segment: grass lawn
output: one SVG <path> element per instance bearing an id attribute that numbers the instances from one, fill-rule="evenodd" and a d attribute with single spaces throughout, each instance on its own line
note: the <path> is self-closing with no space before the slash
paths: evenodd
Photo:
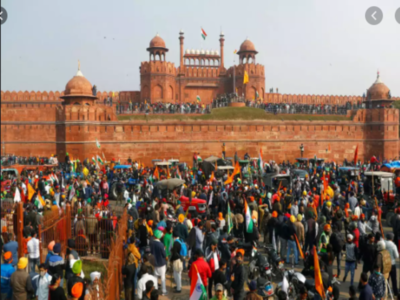
<path id="1" fill-rule="evenodd" d="M 195 116 L 190 116 L 174 114 L 168 115 L 132 115 L 120 116 L 117 118 L 121 121 L 133 121 L 137 120 L 144 121 L 163 120 L 161 121 L 176 120 L 182 121 L 201 120 L 292 120 L 294 121 L 299 120 L 322 121 L 324 120 L 329 121 L 347 121 L 352 119 L 342 115 L 328 115 L 324 116 L 318 115 L 310 115 L 292 114 L 288 115 L 282 114 L 275 115 L 266 113 L 262 109 L 246 107 L 239 108 L 237 107 L 227 107 L 225 108 L 221 108 L 213 109 L 211 114 Z"/>

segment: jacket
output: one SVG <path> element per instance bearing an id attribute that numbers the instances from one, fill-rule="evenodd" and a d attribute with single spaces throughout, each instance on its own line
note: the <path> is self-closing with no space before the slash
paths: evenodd
<path id="1" fill-rule="evenodd" d="M 399 254 L 396 246 L 392 241 L 388 240 L 385 241 L 386 247 L 386 251 L 387 249 L 389 253 L 391 258 L 392 265 L 395 265 L 396 263 L 396 259 L 399 258 Z"/>
<path id="2" fill-rule="evenodd" d="M 305 238 L 304 227 L 302 223 L 298 221 L 297 220 L 294 224 L 296 230 L 296 234 L 298 238 L 299 242 L 299 243 L 304 244 L 305 242 Z"/>
<path id="3" fill-rule="evenodd" d="M 150 246 L 151 248 L 151 253 L 154 255 L 155 259 L 155 267 L 161 267 L 166 265 L 166 252 L 163 243 L 158 240 L 154 240 L 151 244 Z"/>
<path id="4" fill-rule="evenodd" d="M 369 284 L 365 284 L 367 285 L 361 287 L 360 291 L 359 300 L 373 300 L 373 292 L 371 286 Z"/>
<path id="5" fill-rule="evenodd" d="M 238 265 L 237 263 L 233 268 L 232 273 L 233 276 L 234 274 L 234 280 L 231 284 L 231 288 L 232 287 L 234 291 L 233 294 L 236 295 L 240 294 L 244 292 L 244 281 L 245 283 L 244 274 L 244 269 L 243 264 Z"/>
<path id="6" fill-rule="evenodd" d="M 316 223 L 314 219 L 313 218 L 309 218 L 306 223 L 307 225 L 306 239 L 312 241 L 316 239 Z"/>
<path id="7" fill-rule="evenodd" d="M 365 264 L 370 265 L 372 271 L 374 260 L 376 256 L 376 246 L 368 241 L 368 242 L 364 244 L 362 252 L 362 259 L 364 263 Z"/>
<path id="8" fill-rule="evenodd" d="M 124 275 L 124 287 L 126 288 L 130 288 L 134 287 L 134 279 L 136 271 L 136 266 L 134 262 L 133 264 L 127 265 L 122 268 L 122 275 Z"/>
<path id="9" fill-rule="evenodd" d="M 87 230 L 87 234 L 97 234 L 98 232 L 98 221 L 96 217 L 92 214 L 86 219 Z"/>
<path id="10" fill-rule="evenodd" d="M 33 293 L 33 289 L 31 279 L 28 273 L 24 270 L 18 269 L 18 270 L 14 272 L 11 276 L 10 280 L 11 286 L 13 293 L 13 300 L 27 300 L 28 298 L 28 294 L 29 294 Z"/>
<path id="11" fill-rule="evenodd" d="M 83 291 L 87 290 L 86 289 L 86 286 L 84 281 L 81 277 L 74 275 L 72 277 L 68 279 L 67 284 L 67 288 L 68 294 L 71 298 L 72 296 L 72 289 L 75 284 L 76 283 L 81 282 L 83 285 L 84 286 Z M 85 296 L 85 292 L 83 292 L 81 298 L 80 296 L 79 300 L 83 300 Z"/>
<path id="12" fill-rule="evenodd" d="M 186 226 L 183 223 L 179 223 L 175 226 L 174 231 L 175 232 L 176 232 L 181 240 L 185 242 L 188 236 L 188 230 Z"/>
<path id="13" fill-rule="evenodd" d="M 245 298 L 245 300 L 261 300 L 264 298 L 262 297 L 259 295 L 258 295 L 256 291 L 251 291 L 249 292 L 248 292 Z"/>
<path id="14" fill-rule="evenodd" d="M 48 274 L 52 276 L 57 273 L 59 274 L 60 278 L 63 278 L 64 262 L 64 260 L 61 256 L 53 254 L 49 259 L 49 265 Z"/>
<path id="15" fill-rule="evenodd" d="M 189 271 L 188 275 L 191 280 L 196 273 L 196 267 L 198 272 L 199 273 L 201 278 L 204 285 L 204 286 L 208 286 L 208 278 L 211 278 L 212 275 L 211 270 L 208 263 L 202 258 L 198 258 L 197 260 L 193 262 L 189 270 Z"/>
<path id="16" fill-rule="evenodd" d="M 10 283 L 11 276 L 15 271 L 14 267 L 10 264 L 1 264 L 1 292 L 2 294 L 6 294 L 9 296 L 6 298 L 11 299 L 12 295 L 12 291 Z"/>

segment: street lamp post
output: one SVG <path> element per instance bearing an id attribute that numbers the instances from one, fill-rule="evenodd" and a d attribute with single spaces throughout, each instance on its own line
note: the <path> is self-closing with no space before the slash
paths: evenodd
<path id="1" fill-rule="evenodd" d="M 303 157 L 304 147 L 302 143 L 299 148 L 301 152 L 301 159 Z"/>

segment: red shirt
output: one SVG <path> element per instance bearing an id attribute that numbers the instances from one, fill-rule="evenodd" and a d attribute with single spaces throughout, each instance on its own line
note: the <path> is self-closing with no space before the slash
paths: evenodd
<path id="1" fill-rule="evenodd" d="M 196 276 L 196 268 L 199 273 L 203 283 L 206 288 L 208 285 L 208 278 L 211 278 L 212 275 L 211 270 L 209 265 L 203 258 L 199 258 L 194 262 L 192 264 L 188 274 L 189 274 L 189 279 L 190 277 L 193 281 L 193 276 Z"/>

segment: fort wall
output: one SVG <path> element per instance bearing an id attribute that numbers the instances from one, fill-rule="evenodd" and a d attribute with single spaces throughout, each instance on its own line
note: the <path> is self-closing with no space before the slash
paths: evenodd
<path id="1" fill-rule="evenodd" d="M 246 153 L 255 158 L 261 147 L 266 160 L 293 160 L 300 156 L 300 144 L 304 146 L 304 157 L 316 156 L 331 160 L 353 159 L 355 148 L 359 146 L 358 157 L 363 160 L 375 155 L 382 157 L 391 158 L 399 156 L 399 111 L 395 109 L 380 109 L 358 110 L 350 121 L 340 121 L 234 121 L 117 121 L 111 110 L 100 107 L 61 106 L 44 108 L 39 112 L 22 108 L 2 108 L 1 139 L 5 142 L 3 152 L 26 156 L 33 155 L 49 155 L 57 153 L 62 162 L 67 151 L 72 157 L 81 159 L 104 153 L 107 159 L 115 158 L 123 161 L 129 157 L 142 161 L 146 164 L 150 164 L 152 159 L 157 158 L 162 159 L 177 158 L 190 163 L 194 152 L 198 152 L 204 158 L 221 152 L 222 143 L 226 142 L 227 156 L 233 156 L 237 150 L 240 157 Z M 101 144 L 100 151 L 96 146 L 96 138 Z M 48 117 L 41 118 L 42 113 Z"/>

